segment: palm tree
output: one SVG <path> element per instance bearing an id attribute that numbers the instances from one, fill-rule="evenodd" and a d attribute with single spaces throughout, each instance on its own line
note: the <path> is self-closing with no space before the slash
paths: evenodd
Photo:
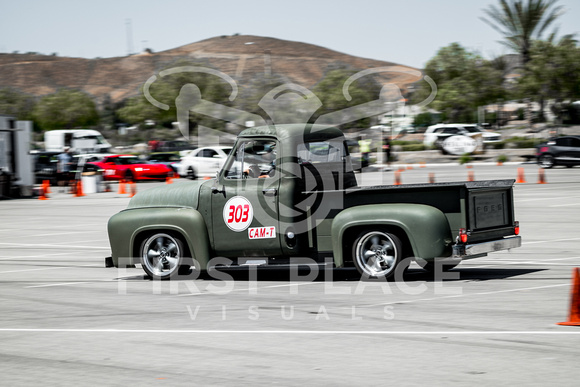
<path id="1" fill-rule="evenodd" d="M 500 0 L 499 8 L 491 4 L 488 9 L 483 10 L 489 19 L 482 17 L 481 19 L 502 34 L 505 38 L 504 44 L 517 52 L 521 55 L 524 67 L 530 60 L 530 51 L 532 40 L 540 38 L 542 34 L 563 12 L 563 6 L 555 6 L 557 0 L 515 0 Z"/>

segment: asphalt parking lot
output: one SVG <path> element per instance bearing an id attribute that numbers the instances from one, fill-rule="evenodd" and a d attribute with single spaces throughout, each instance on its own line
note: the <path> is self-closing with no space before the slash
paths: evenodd
<path id="1" fill-rule="evenodd" d="M 361 282 L 353 269 L 321 271 L 313 281 L 306 272 L 300 281 L 290 281 L 284 270 L 226 271 L 219 280 L 208 276 L 163 283 L 147 280 L 140 268 L 120 269 L 104 268 L 103 259 L 110 254 L 106 229 L 107 218 L 127 206 L 129 195 L 112 192 L 75 197 L 63 192 L 52 192 L 48 200 L 26 199 L 0 202 L 0 357 L 2 385 L 167 385 L 363 385 L 380 384 L 411 385 L 577 385 L 579 377 L 580 328 L 555 325 L 568 319 L 572 268 L 579 267 L 580 167 L 545 170 L 546 184 L 538 184 L 539 172 L 537 165 L 510 163 L 500 166 L 494 164 L 406 166 L 399 174 L 402 183 L 427 183 L 431 177 L 438 182 L 466 180 L 472 173 L 475 180 L 517 178 L 520 167 L 526 182 L 515 185 L 516 217 L 521 222 L 522 248 L 463 262 L 441 282 L 414 265 L 402 283 Z M 393 184 L 398 166 L 384 172 L 380 169 L 357 176 L 363 185 Z M 138 183 L 138 192 L 163 183 Z"/>

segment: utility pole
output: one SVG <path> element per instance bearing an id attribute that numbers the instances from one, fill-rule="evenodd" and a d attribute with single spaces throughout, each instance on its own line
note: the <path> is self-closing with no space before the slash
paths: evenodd
<path id="1" fill-rule="evenodd" d="M 129 56 L 133 54 L 133 44 L 132 27 L 132 23 L 131 19 L 126 19 L 126 30 L 127 50 L 127 55 Z"/>

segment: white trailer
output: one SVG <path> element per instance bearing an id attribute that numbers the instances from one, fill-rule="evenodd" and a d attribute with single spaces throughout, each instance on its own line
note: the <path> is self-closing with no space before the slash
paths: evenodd
<path id="1" fill-rule="evenodd" d="M 13 117 L 0 115 L 0 199 L 32 196 L 34 179 L 33 173 L 32 158 L 30 154 L 30 138 L 32 130 L 32 121 L 18 121 Z"/>
<path id="2" fill-rule="evenodd" d="M 91 153 L 107 153 L 110 151 L 111 145 L 103 136 L 101 133 L 95 130 L 85 129 L 71 129 L 67 130 L 51 130 L 44 133 L 45 147 L 46 151 L 63 152 L 66 146 L 70 148 L 71 152 L 80 154 Z"/>

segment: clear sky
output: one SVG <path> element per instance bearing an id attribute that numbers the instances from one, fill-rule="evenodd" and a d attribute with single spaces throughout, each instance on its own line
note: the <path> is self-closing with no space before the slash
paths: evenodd
<path id="1" fill-rule="evenodd" d="M 126 56 L 131 46 L 134 53 L 148 47 L 157 52 L 222 35 L 242 34 L 264 36 L 318 45 L 351 55 L 393 62 L 420 68 L 441 48 L 455 42 L 490 59 L 509 52 L 497 42 L 502 36 L 480 19 L 489 4 L 497 4 L 498 0 L 299 0 L 278 1 L 274 0 L 140 0 L 0 0 L 0 52 L 34 52 L 86 58 Z M 567 11 L 558 21 L 559 35 L 575 33 L 580 40 L 580 0 L 559 0 Z"/>

